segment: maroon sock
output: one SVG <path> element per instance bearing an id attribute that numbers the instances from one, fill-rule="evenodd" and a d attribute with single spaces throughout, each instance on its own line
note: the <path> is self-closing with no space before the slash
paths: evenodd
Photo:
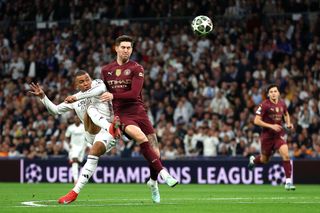
<path id="1" fill-rule="evenodd" d="M 158 172 L 150 165 L 149 164 L 150 174 L 150 178 L 155 181 L 157 180 L 158 176 Z"/>
<path id="2" fill-rule="evenodd" d="M 152 167 L 155 173 L 156 171 L 157 175 L 163 168 L 162 164 L 159 158 L 150 145 L 150 143 L 148 142 L 143 142 L 140 146 L 141 152 L 142 154 L 149 163 L 150 167 Z"/>
<path id="3" fill-rule="evenodd" d="M 259 155 L 257 155 L 254 160 L 254 164 L 257 165 L 262 165 L 263 163 L 261 161 L 261 156 Z"/>
<path id="4" fill-rule="evenodd" d="M 286 178 L 291 178 L 291 172 L 292 170 L 290 161 L 283 161 L 283 167 L 285 171 Z"/>

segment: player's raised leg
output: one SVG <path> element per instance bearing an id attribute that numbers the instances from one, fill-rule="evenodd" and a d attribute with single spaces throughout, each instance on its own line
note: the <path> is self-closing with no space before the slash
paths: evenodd
<path id="1" fill-rule="evenodd" d="M 88 122 L 88 124 L 93 125 L 93 124 L 98 126 L 104 129 L 110 133 L 114 138 L 120 138 L 121 136 L 120 123 L 120 119 L 118 116 L 114 116 L 112 123 L 110 120 L 108 116 L 104 115 L 100 112 L 96 106 L 90 105 L 87 110 L 87 114 L 90 119 Z"/>

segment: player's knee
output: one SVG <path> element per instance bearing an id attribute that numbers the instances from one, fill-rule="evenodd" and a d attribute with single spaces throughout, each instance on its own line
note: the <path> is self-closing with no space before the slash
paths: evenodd
<path id="1" fill-rule="evenodd" d="M 93 155 L 99 157 L 105 153 L 106 152 L 106 148 L 104 143 L 102 142 L 97 141 L 97 142 L 94 143 L 89 152 L 89 155 Z"/>
<path id="2" fill-rule="evenodd" d="M 136 134 L 131 136 L 138 144 L 140 144 L 149 140 L 147 138 L 144 134 Z"/>

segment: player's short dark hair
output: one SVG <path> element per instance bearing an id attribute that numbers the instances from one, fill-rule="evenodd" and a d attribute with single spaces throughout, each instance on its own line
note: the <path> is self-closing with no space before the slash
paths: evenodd
<path id="1" fill-rule="evenodd" d="M 133 46 L 134 42 L 134 39 L 130 36 L 126 35 L 122 35 L 118 37 L 117 37 L 115 41 L 115 45 L 118 46 L 119 46 L 121 42 L 131 42 L 131 46 Z"/>
<path id="2" fill-rule="evenodd" d="M 79 76 L 81 76 L 89 73 L 84 70 L 80 70 L 78 71 L 74 74 L 74 76 L 75 78 Z"/>
<path id="3" fill-rule="evenodd" d="M 266 93 L 268 94 L 270 89 L 276 87 L 278 90 L 279 92 L 279 86 L 276 84 L 271 84 L 267 86 Z"/>

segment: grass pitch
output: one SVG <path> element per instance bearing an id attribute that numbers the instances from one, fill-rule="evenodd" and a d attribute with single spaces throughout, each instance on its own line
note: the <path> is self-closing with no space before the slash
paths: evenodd
<path id="1" fill-rule="evenodd" d="M 82 191 L 74 203 L 67 205 L 58 205 L 57 199 L 68 192 L 73 186 L 70 184 L 30 184 L 8 183 L 0 183 L 0 213 L 13 212 L 30 212 L 34 213 L 53 212 L 69 212 L 86 213 L 103 212 L 150 213 L 156 213 L 160 212 L 171 213 L 185 213 L 190 212 L 194 213 L 211 212 L 260 212 L 276 213 L 283 212 L 320 212 L 320 185 L 296 185 L 297 191 L 285 191 L 283 186 L 257 185 L 199 185 L 195 184 L 185 185 L 179 185 L 174 188 L 170 188 L 162 184 L 160 186 L 161 200 L 161 204 L 153 204 L 151 200 L 150 192 L 146 185 L 138 184 L 88 184 Z"/>

